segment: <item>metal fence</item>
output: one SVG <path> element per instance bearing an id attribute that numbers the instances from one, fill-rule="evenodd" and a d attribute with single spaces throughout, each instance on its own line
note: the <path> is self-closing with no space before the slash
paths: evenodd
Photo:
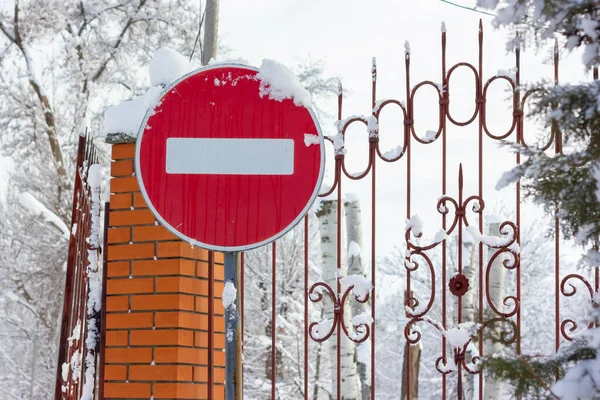
<path id="1" fill-rule="evenodd" d="M 507 140 L 525 145 L 526 107 L 531 93 L 521 88 L 521 50 L 516 48 L 514 75 L 507 73 L 486 77 L 484 70 L 484 32 L 479 24 L 477 62 L 448 64 L 446 50 L 447 33 L 441 29 L 441 84 L 430 80 L 415 82 L 411 80 L 411 55 L 408 47 L 405 56 L 405 100 L 391 99 L 379 100 L 377 65 L 372 63 L 371 109 L 366 116 L 355 116 L 344 119 L 342 90 L 340 86 L 337 115 L 338 136 L 326 138 L 332 144 L 335 161 L 333 184 L 319 197 L 334 200 L 331 204 L 337 208 L 335 261 L 340 271 L 335 279 L 327 282 L 314 271 L 311 259 L 322 262 L 320 251 L 311 246 L 311 217 L 307 216 L 296 230 L 296 235 L 302 235 L 303 276 L 301 286 L 292 296 L 302 297 L 301 351 L 297 356 L 298 370 L 293 379 L 281 376 L 277 371 L 285 368 L 284 336 L 288 331 L 277 326 L 286 323 L 281 307 L 288 307 L 289 299 L 278 299 L 286 278 L 277 277 L 287 260 L 278 254 L 280 241 L 263 250 L 262 263 L 269 263 L 263 285 L 248 286 L 249 274 L 255 274 L 259 260 L 248 270 L 242 257 L 241 296 L 244 345 L 252 340 L 249 320 L 244 320 L 244 312 L 248 313 L 250 291 L 261 292 L 266 329 L 261 344 L 245 350 L 245 375 L 248 379 L 252 351 L 262 353 L 264 379 L 254 383 L 256 372 L 244 383 L 245 398 L 344 398 L 344 385 L 348 384 L 342 364 L 344 340 L 370 343 L 367 386 L 355 398 L 381 399 L 380 382 L 385 372 L 396 373 L 398 392 L 388 398 L 418 398 L 418 385 L 439 385 L 439 397 L 463 397 L 483 398 L 487 379 L 480 367 L 481 355 L 491 355 L 496 350 L 510 348 L 517 354 L 522 354 L 522 297 L 527 288 L 522 285 L 522 255 L 520 251 L 523 195 L 519 184 L 514 188 L 512 219 L 498 221 L 485 221 L 484 185 L 488 179 L 484 144 Z M 397 299 L 404 319 L 402 339 L 392 343 L 376 343 L 381 330 L 377 292 L 387 284 L 382 282 L 377 237 L 378 191 L 387 183 L 378 181 L 378 169 L 385 163 L 401 164 L 396 177 L 405 183 L 405 201 L 397 208 L 409 221 L 402 244 L 404 264 L 401 269 L 404 297 Z M 366 294 L 343 282 L 342 260 L 351 251 L 343 246 L 344 187 L 348 181 L 366 181 L 369 186 L 368 232 L 369 264 L 365 274 L 372 282 L 372 290 Z M 553 220 L 553 260 L 547 271 L 553 282 L 546 295 L 555 299 L 552 308 L 543 311 L 553 318 L 553 327 L 539 327 L 551 332 L 553 350 L 572 338 L 574 332 L 584 329 L 574 316 L 564 315 L 562 304 L 581 289 L 591 297 L 598 288 L 598 267 L 587 278 L 579 273 L 565 273 L 561 268 L 561 241 L 558 216 Z M 413 169 L 415 147 L 439 145 L 441 168 L 428 173 L 440 177 L 440 187 L 431 212 L 440 217 L 442 229 L 457 242 L 454 246 L 442 236 L 423 244 L 418 221 L 411 220 L 415 209 L 427 194 L 413 189 L 416 182 Z M 449 163 L 448 131 L 451 127 L 462 128 L 472 127 L 477 133 L 467 140 L 475 144 L 476 169 L 467 176 L 460 160 L 461 154 L 454 154 L 452 170 Z M 509 127 L 504 133 L 493 133 L 488 120 L 496 110 L 487 107 L 491 88 L 500 81 L 508 85 L 511 101 Z M 350 173 L 343 144 L 351 127 L 364 126 L 367 132 L 368 164 L 362 173 Z M 422 137 L 415 131 L 415 97 L 427 86 L 437 94 L 436 104 L 428 107 L 438 123 L 438 129 Z M 380 138 L 389 133 L 382 131 L 379 123 L 383 109 L 394 108 L 402 113 L 402 145 L 394 152 L 385 152 L 380 146 Z M 418 346 L 426 329 L 437 341 L 433 363 L 437 376 L 434 380 L 422 381 L 418 374 L 425 366 Z M 324 397 L 315 396 L 315 371 L 323 361 L 323 354 L 309 350 L 329 343 L 335 355 L 329 359 L 331 386 L 319 389 Z M 452 78 L 461 69 L 473 78 L 474 97 L 467 100 L 452 96 L 455 89 Z M 563 152 L 561 135 L 555 125 L 539 147 L 549 153 Z M 347 309 L 358 303 L 368 304 L 371 319 L 349 322 Z M 494 279 L 499 269 L 504 269 L 511 281 L 506 287 L 513 293 L 494 295 Z M 450 105 L 467 101 L 475 107 L 471 116 L 463 120 L 452 114 Z M 379 358 L 386 350 L 398 353 L 395 365 L 383 366 Z M 321 325 L 313 312 L 317 308 L 333 316 L 329 323 Z M 474 268 L 467 273 L 464 258 L 470 242 Z M 559 53 L 557 44 L 554 50 L 554 83 L 558 84 Z M 511 163 L 491 168 L 508 170 L 522 161 L 521 155 L 515 154 Z M 414 276 L 424 273 L 429 286 L 417 285 Z M 463 302 L 470 291 L 471 310 L 467 313 Z M 283 383 L 298 387 L 284 395 Z M 486 234 L 491 222 L 497 231 Z M 322 327 L 328 332 L 316 334 Z M 270 260 L 264 255 L 270 251 Z"/>
<path id="2" fill-rule="evenodd" d="M 92 209 L 94 201 L 99 207 L 100 195 L 92 191 L 88 182 L 88 173 L 91 165 L 98 163 L 97 149 L 88 136 L 79 136 L 73 203 L 71 232 L 66 273 L 60 337 L 55 399 L 80 399 L 86 384 L 91 392 L 91 398 L 96 398 L 96 386 L 97 334 L 90 338 L 88 321 L 99 327 L 100 315 L 96 313 L 88 314 L 88 307 L 90 274 L 98 272 L 90 269 L 99 267 L 90 261 L 92 257 L 99 258 L 100 248 L 89 240 L 92 232 L 93 212 L 100 212 Z M 90 342 L 96 343 L 93 348 L 88 347 Z M 95 370 L 88 370 L 91 364 Z M 93 378 L 93 382 L 87 381 Z"/>

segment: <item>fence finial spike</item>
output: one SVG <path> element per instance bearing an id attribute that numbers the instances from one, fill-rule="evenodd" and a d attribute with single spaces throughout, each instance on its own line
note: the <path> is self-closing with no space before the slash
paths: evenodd
<path id="1" fill-rule="evenodd" d="M 338 96 L 342 96 L 343 92 L 343 88 L 341 80 L 339 80 L 338 83 L 337 94 Z"/>
<path id="2" fill-rule="evenodd" d="M 446 25 L 444 20 L 443 22 L 442 20 L 441 25 L 441 30 L 442 34 L 445 34 L 447 31 Z"/>
<path id="3" fill-rule="evenodd" d="M 482 20 L 480 17 L 479 22 L 479 33 L 482 34 L 483 32 L 483 27 Z"/>
<path id="4" fill-rule="evenodd" d="M 405 50 L 405 57 L 409 58 L 411 53 L 410 48 L 410 44 L 408 40 L 405 40 L 404 46 Z"/>
<path id="5" fill-rule="evenodd" d="M 555 37 L 554 46 L 554 54 L 556 57 L 559 53 L 558 39 L 556 38 Z"/>

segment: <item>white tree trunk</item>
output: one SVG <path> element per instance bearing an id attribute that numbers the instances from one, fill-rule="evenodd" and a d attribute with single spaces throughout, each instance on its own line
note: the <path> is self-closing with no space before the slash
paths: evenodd
<path id="1" fill-rule="evenodd" d="M 324 200 L 321 204 L 321 208 L 317 213 L 321 238 L 321 244 L 323 280 L 337 293 L 337 276 L 347 276 L 347 264 L 344 250 L 339 260 L 337 260 L 337 246 L 339 240 L 342 251 L 344 247 L 344 235 L 337 236 L 338 204 L 337 200 Z M 340 361 L 341 399 L 346 400 L 355 400 L 359 398 L 357 371 L 355 361 L 355 346 L 340 329 L 341 335 Z M 334 333 L 326 342 L 330 347 L 332 374 L 332 389 L 333 397 L 336 398 L 337 382 L 337 333 Z M 324 295 L 325 319 L 334 319 L 332 300 L 326 300 Z M 349 322 L 352 318 L 351 308 L 347 306 L 344 310 L 344 319 Z"/>
<path id="2" fill-rule="evenodd" d="M 344 204 L 345 208 L 346 227 L 348 246 L 348 274 L 366 277 L 364 266 L 363 251 L 362 228 L 362 217 L 359 199 L 353 197 L 346 200 Z M 370 364 L 361 359 L 357 356 L 356 361 L 356 365 L 360 383 L 360 400 L 368 400 L 370 396 Z M 352 315 L 353 317 L 361 314 L 366 311 L 369 305 L 368 303 L 359 303 L 352 298 L 350 299 Z M 368 340 L 358 345 L 359 346 L 371 347 L 371 342 Z M 370 351 L 364 353 L 370 354 Z"/>
<path id="3" fill-rule="evenodd" d="M 504 296 L 504 281 L 505 269 L 502 263 L 504 258 L 499 255 L 494 261 L 491 267 L 489 284 L 490 292 L 490 298 L 492 302 L 498 309 L 502 310 L 502 300 Z M 485 375 L 484 384 L 484 398 L 488 400 L 502 399 L 503 381 L 496 380 L 490 375 Z M 492 334 L 493 340 L 489 339 L 485 339 L 485 348 L 488 356 L 501 352 L 502 346 L 498 339 L 500 334 L 498 325 L 493 325 L 493 329 Z M 500 236 L 499 227 L 500 223 L 490 223 L 488 229 L 488 236 Z M 494 253 L 494 249 L 488 250 L 488 261 Z M 491 318 L 493 312 L 490 308 L 487 318 Z"/>

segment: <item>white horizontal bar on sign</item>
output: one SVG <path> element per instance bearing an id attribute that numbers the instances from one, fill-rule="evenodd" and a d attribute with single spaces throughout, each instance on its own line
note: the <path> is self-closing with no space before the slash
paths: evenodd
<path id="1" fill-rule="evenodd" d="M 166 173 L 171 174 L 197 174 L 254 175 L 291 175 L 294 171 L 294 141 L 290 139 L 237 139 L 197 138 L 168 138 L 166 146 Z"/>

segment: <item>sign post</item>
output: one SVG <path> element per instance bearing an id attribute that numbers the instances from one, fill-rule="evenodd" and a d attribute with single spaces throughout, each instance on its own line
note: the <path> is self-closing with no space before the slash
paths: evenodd
<path id="1" fill-rule="evenodd" d="M 270 243 L 292 229 L 304 216 L 317 196 L 324 173 L 324 139 L 316 117 L 310 108 L 295 104 L 292 97 L 271 99 L 266 95 L 265 88 L 276 90 L 256 68 L 234 64 L 223 64 L 200 69 L 181 78 L 164 91 L 157 106 L 148 112 L 141 126 L 136 145 L 136 174 L 142 195 L 158 221 L 174 234 L 191 245 L 225 253 L 225 292 L 230 281 L 233 287 L 224 298 L 236 293 L 238 282 L 238 253 Z M 226 345 L 226 399 L 235 399 L 235 384 L 236 344 L 239 316 L 237 295 L 232 304 L 225 307 Z"/>

